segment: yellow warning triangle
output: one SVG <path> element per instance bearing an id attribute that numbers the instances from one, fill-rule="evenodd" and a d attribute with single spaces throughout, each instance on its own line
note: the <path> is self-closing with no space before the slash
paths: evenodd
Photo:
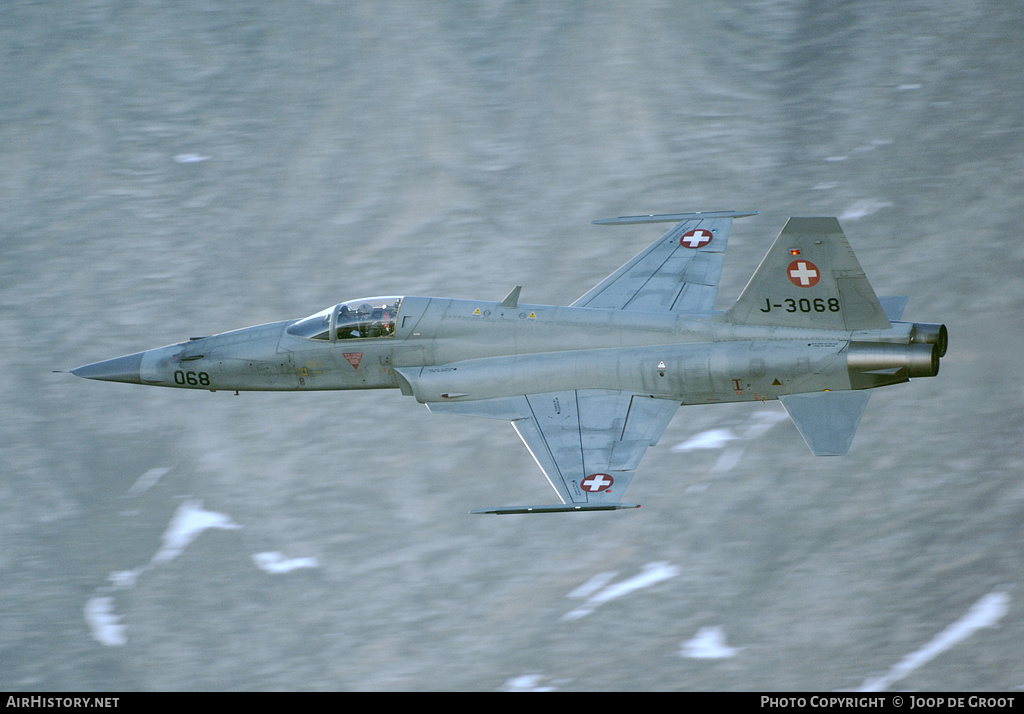
<path id="1" fill-rule="evenodd" d="M 473 315 L 478 315 L 482 314 L 480 309 L 478 308 L 474 310 Z"/>

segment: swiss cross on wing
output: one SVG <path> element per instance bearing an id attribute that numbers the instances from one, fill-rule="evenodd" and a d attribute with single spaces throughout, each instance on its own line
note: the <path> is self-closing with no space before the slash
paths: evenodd
<path id="1" fill-rule="evenodd" d="M 587 476 L 580 482 L 580 486 L 586 491 L 592 493 L 597 493 L 608 489 L 613 485 L 614 481 L 609 474 L 596 473 Z"/>
<path id="2" fill-rule="evenodd" d="M 684 247 L 694 249 L 702 247 L 710 243 L 713 237 L 713 232 L 703 229 L 693 229 L 682 234 L 680 238 L 680 244 Z"/>

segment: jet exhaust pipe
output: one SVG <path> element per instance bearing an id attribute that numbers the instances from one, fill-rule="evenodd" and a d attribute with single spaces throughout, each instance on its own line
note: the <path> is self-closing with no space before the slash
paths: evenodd
<path id="1" fill-rule="evenodd" d="M 945 356 L 948 344 L 948 334 L 945 324 L 914 323 L 911 330 L 910 340 L 912 344 L 932 344 L 936 345 L 938 352 L 938 357 L 940 358 Z"/>
<path id="2" fill-rule="evenodd" d="M 847 364 L 852 388 L 857 389 L 903 382 L 910 378 L 931 377 L 938 375 L 940 360 L 940 348 L 938 343 L 899 344 L 883 343 L 850 342 L 847 351 Z"/>

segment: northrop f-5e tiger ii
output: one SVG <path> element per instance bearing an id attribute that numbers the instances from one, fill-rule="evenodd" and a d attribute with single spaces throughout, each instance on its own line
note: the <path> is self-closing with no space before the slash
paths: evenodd
<path id="1" fill-rule="evenodd" d="M 948 342 L 945 325 L 901 321 L 907 297 L 877 298 L 835 217 L 790 218 L 734 304 L 723 312 L 715 309 L 724 255 L 734 219 L 755 214 L 723 211 L 623 217 L 593 221 L 603 225 L 673 223 L 672 229 L 568 306 L 520 304 L 518 286 L 499 302 L 406 296 L 372 297 L 345 301 L 309 316 L 240 329 L 82 366 L 71 371 L 82 378 L 199 390 L 299 391 L 396 388 L 436 412 L 509 420 L 557 494 L 560 504 L 482 508 L 473 513 L 524 513 L 609 510 L 639 506 L 619 502 L 649 446 L 654 446 L 681 405 L 780 400 L 814 455 L 846 454 L 873 388 L 936 375 Z"/>

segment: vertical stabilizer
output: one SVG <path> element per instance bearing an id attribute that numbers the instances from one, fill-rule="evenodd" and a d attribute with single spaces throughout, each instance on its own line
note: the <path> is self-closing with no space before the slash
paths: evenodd
<path id="1" fill-rule="evenodd" d="M 789 220 L 733 306 L 723 315 L 723 319 L 738 324 L 846 330 L 887 329 L 891 326 L 836 218 L 794 218 Z"/>

